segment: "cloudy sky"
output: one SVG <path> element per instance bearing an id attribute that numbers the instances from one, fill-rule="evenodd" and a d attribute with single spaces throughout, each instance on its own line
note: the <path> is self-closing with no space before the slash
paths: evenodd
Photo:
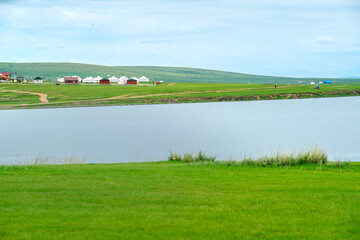
<path id="1" fill-rule="evenodd" d="M 360 0 L 192 0 L 154 0 L 150 1 L 108 0 L 51 0 L 0 0 L 1 15 L 0 20 L 0 62 L 76 62 L 120 66 L 177 66 L 206 68 L 256 74 L 303 77 L 360 77 Z"/>

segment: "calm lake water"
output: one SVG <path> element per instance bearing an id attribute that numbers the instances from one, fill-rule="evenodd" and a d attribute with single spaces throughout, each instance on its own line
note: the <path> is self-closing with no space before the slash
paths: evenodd
<path id="1" fill-rule="evenodd" d="M 0 164 L 21 164 L 38 159 L 48 159 L 59 161 L 64 158 L 72 157 L 84 160 L 88 163 L 138 162 L 166 160 L 171 151 L 181 153 L 203 151 L 220 159 L 240 159 L 247 155 L 256 157 L 274 152 L 278 150 L 290 152 L 303 150 L 313 146 L 317 146 L 327 151 L 331 160 L 360 161 L 360 97 L 312 99 L 239 102 L 153 105 L 49 109 L 19 110 L 0 110 Z"/>

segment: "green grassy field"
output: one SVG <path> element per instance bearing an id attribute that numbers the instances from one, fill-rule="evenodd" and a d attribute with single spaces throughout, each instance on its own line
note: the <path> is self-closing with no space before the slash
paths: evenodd
<path id="1" fill-rule="evenodd" d="M 360 165 L 355 163 L 341 168 L 324 165 L 306 165 L 290 167 L 267 167 L 215 165 L 208 165 L 174 162 L 160 162 L 156 163 L 104 164 L 42 166 L 0 166 L 0 239 L 236 239 L 359 239 L 360 233 Z"/>
<path id="2" fill-rule="evenodd" d="M 15 104 L 14 105 L 25 103 L 37 103 L 39 102 L 39 98 L 36 96 L 28 94 L 23 93 L 19 93 L 9 92 L 5 93 L 0 91 L 0 106 L 3 105 Z"/>
<path id="3" fill-rule="evenodd" d="M 99 75 L 102 77 L 106 77 L 114 75 L 119 78 L 123 74 L 129 77 L 135 76 L 139 78 L 144 75 L 148 77 L 152 80 L 156 79 L 167 82 L 218 83 L 241 83 L 262 84 L 266 83 L 271 84 L 305 84 L 313 81 L 318 82 L 324 80 L 324 78 L 301 78 L 282 77 L 255 75 L 205 69 L 174 67 L 137 66 L 108 66 L 73 63 L 18 63 L 0 62 L 0 72 L 16 72 L 28 79 L 33 79 L 38 76 L 42 77 L 46 80 L 50 80 L 54 81 L 59 77 L 78 75 L 83 78 L 90 76 L 95 77 Z M 331 79 L 336 83 L 360 83 L 360 79 L 329 78 L 325 78 L 327 80 Z"/>
<path id="4" fill-rule="evenodd" d="M 343 85 L 336 84 L 330 85 L 321 85 L 320 90 L 316 90 L 313 85 L 280 85 L 275 89 L 273 85 L 263 84 L 225 84 L 203 83 L 186 83 L 162 84 L 155 86 L 130 86 L 112 85 L 108 86 L 92 85 L 83 85 L 27 84 L 11 84 L 1 83 L 0 88 L 1 108 L 12 108 L 19 107 L 23 108 L 76 106 L 105 105 L 146 104 L 184 102 L 206 102 L 229 101 L 261 100 L 266 99 L 283 99 L 315 97 L 352 96 L 360 94 L 360 85 L 353 84 Z M 24 97 L 24 93 L 15 93 L 10 91 L 20 91 L 34 93 L 42 93 L 47 94 L 48 103 L 40 104 L 40 100 L 35 101 L 37 96 Z"/>

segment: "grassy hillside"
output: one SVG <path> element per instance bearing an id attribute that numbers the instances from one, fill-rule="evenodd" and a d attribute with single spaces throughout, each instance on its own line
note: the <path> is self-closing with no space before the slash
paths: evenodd
<path id="1" fill-rule="evenodd" d="M 32 79 L 38 76 L 40 76 L 47 80 L 54 80 L 58 77 L 77 75 L 83 78 L 90 76 L 94 77 L 98 75 L 105 77 L 114 75 L 120 77 L 122 73 L 128 77 L 136 76 L 137 77 L 146 76 L 153 80 L 154 79 L 170 82 L 219 83 L 256 83 L 261 84 L 265 83 L 292 84 L 301 84 L 308 83 L 311 81 L 319 81 L 324 79 L 308 78 L 299 78 L 279 77 L 255 75 L 221 71 L 191 68 L 171 67 L 132 66 L 107 66 L 73 63 L 8 63 L 0 62 L 0 72 L 5 71 L 16 72 L 28 79 Z M 331 79 L 335 82 L 340 83 L 345 83 L 360 82 L 360 79 Z"/>

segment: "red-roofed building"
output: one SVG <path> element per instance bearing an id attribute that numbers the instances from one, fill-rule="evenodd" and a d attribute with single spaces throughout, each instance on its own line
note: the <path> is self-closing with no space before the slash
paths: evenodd
<path id="1" fill-rule="evenodd" d="M 137 80 L 133 78 L 131 78 L 127 80 L 126 83 L 128 85 L 137 85 Z"/>
<path id="2" fill-rule="evenodd" d="M 10 80 L 11 78 L 11 72 L 0 72 L 0 75 L 3 75 L 9 78 Z"/>
<path id="3" fill-rule="evenodd" d="M 110 80 L 106 78 L 104 78 L 99 81 L 100 85 L 110 85 Z"/>
<path id="4" fill-rule="evenodd" d="M 79 78 L 77 77 L 64 77 L 64 83 L 67 84 L 78 84 L 79 80 Z"/>

